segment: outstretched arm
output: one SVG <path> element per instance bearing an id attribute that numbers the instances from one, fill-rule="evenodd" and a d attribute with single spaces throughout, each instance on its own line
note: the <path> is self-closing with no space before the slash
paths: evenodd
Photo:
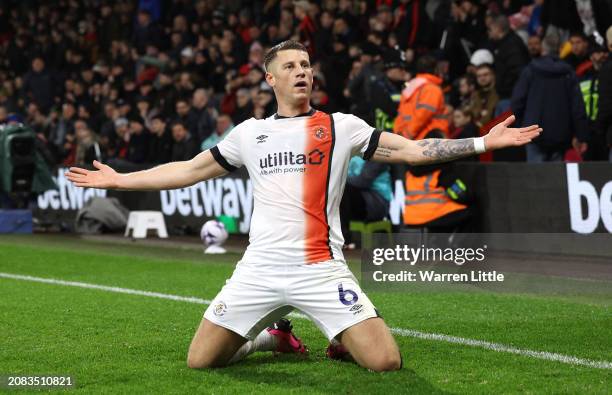
<path id="1" fill-rule="evenodd" d="M 208 149 L 200 153 L 191 160 L 168 163 L 146 170 L 122 174 L 118 173 L 109 166 L 96 161 L 92 162 L 98 170 L 92 171 L 72 166 L 66 174 L 67 178 L 77 186 L 106 189 L 141 190 L 161 190 L 185 187 L 207 179 L 213 178 L 228 173 L 215 159 Z"/>
<path id="2" fill-rule="evenodd" d="M 474 138 L 453 140 L 449 139 L 429 139 L 414 141 L 392 133 L 382 133 L 376 150 L 371 160 L 392 163 L 407 163 L 413 165 L 419 165 L 443 162 L 477 154 Z M 510 128 L 509 125 L 514 121 L 515 117 L 511 116 L 491 129 L 489 133 L 483 138 L 484 150 L 489 151 L 507 147 L 524 145 L 530 142 L 541 133 L 542 129 L 537 125 L 521 128 Z"/>

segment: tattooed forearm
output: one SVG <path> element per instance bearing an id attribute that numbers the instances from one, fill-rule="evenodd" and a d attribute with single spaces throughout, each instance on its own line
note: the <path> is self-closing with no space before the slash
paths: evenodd
<path id="1" fill-rule="evenodd" d="M 394 151 L 397 151 L 397 149 L 392 147 L 382 146 L 378 146 L 374 154 L 374 159 L 391 158 L 392 155 Z"/>
<path id="2" fill-rule="evenodd" d="M 475 154 L 475 151 L 473 139 L 461 139 L 457 140 L 439 139 L 425 139 L 417 142 L 417 145 L 423 148 L 422 155 L 431 159 L 432 160 L 427 162 L 443 162 Z"/>

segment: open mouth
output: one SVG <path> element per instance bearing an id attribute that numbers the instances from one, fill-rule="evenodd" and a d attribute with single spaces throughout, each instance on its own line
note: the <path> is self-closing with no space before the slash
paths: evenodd
<path id="1" fill-rule="evenodd" d="M 307 86 L 307 85 L 306 81 L 300 81 L 294 84 L 296 85 L 293 86 L 301 88 L 303 88 L 301 87 L 306 88 Z"/>

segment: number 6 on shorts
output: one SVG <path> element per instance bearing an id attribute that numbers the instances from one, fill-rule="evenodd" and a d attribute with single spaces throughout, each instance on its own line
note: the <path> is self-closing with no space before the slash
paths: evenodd
<path id="1" fill-rule="evenodd" d="M 358 295 L 352 290 L 348 289 L 343 289 L 343 287 L 342 283 L 339 283 L 338 286 L 339 298 L 340 302 L 347 306 L 348 306 L 352 305 L 356 303 L 358 299 Z M 351 297 L 350 299 L 347 298 L 347 294 L 352 296 Z"/>

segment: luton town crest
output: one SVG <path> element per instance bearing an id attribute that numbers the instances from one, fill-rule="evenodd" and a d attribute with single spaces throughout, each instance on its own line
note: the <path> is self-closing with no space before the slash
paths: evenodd
<path id="1" fill-rule="evenodd" d="M 327 139 L 328 133 L 326 129 L 322 126 L 317 126 L 315 129 L 314 133 L 314 137 L 318 140 L 322 141 Z"/>

